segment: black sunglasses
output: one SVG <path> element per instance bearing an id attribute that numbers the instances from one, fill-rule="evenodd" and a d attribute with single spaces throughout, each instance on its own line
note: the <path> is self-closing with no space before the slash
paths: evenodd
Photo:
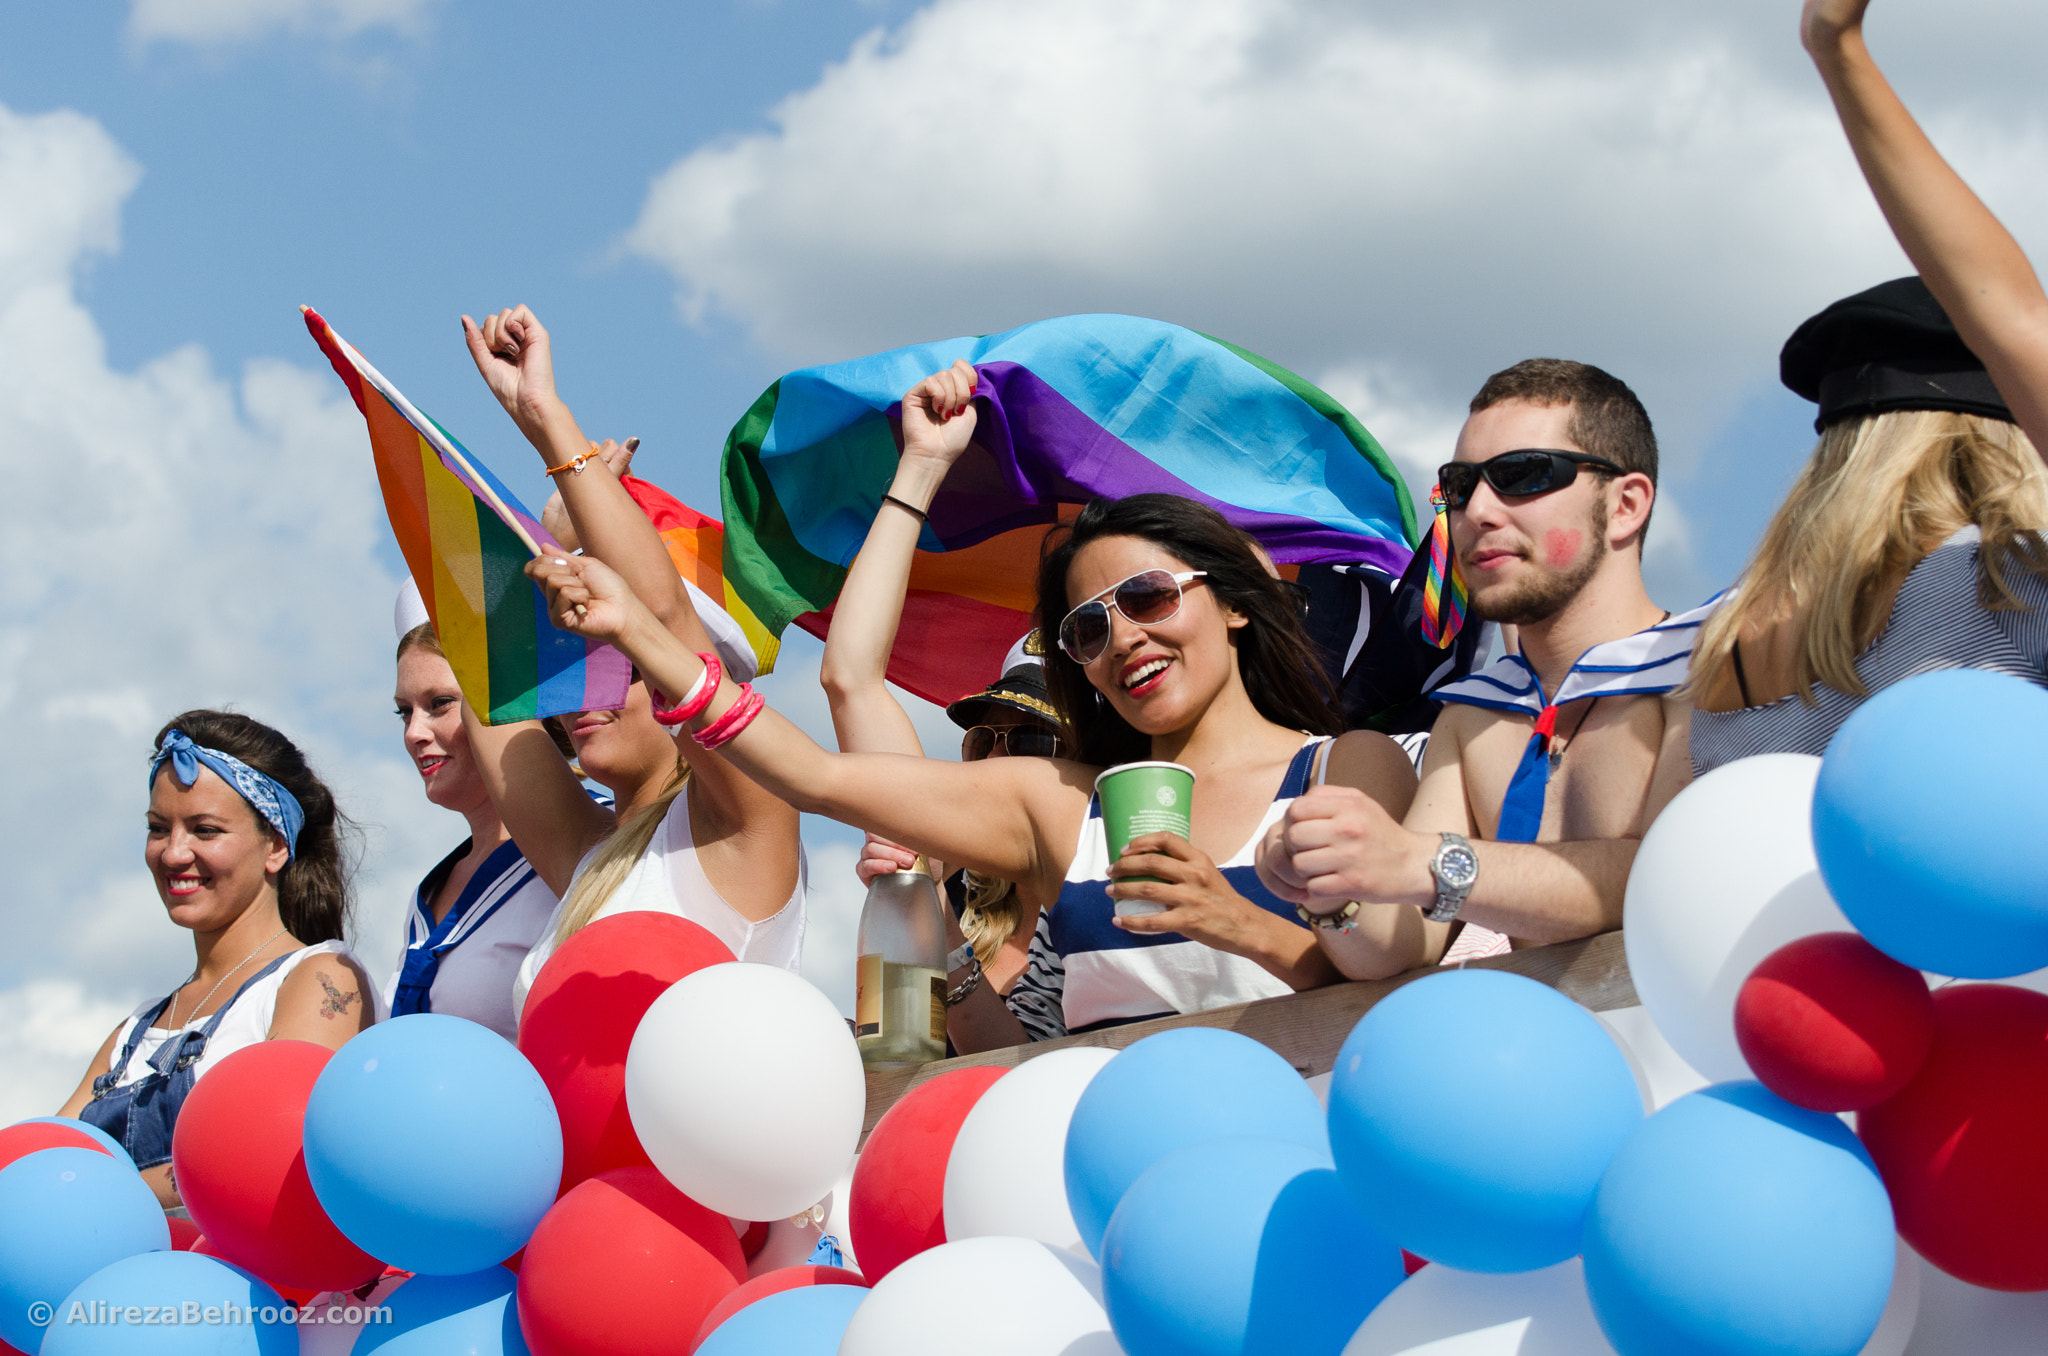
<path id="1" fill-rule="evenodd" d="M 1062 742 L 1056 734 L 1039 726 L 994 727 L 979 725 L 966 730 L 962 738 L 961 755 L 963 761 L 978 761 L 991 756 L 998 747 L 1004 748 L 1008 756 L 1049 758 L 1061 756 Z"/>
<path id="2" fill-rule="evenodd" d="M 1583 465 L 1616 475 L 1627 474 L 1623 467 L 1603 458 L 1584 453 L 1550 449 L 1523 449 L 1503 453 L 1484 462 L 1449 462 L 1438 467 L 1438 482 L 1447 509 L 1463 509 L 1483 478 L 1499 495 L 1521 497 L 1545 493 L 1570 485 L 1576 477 L 1578 467 Z"/>

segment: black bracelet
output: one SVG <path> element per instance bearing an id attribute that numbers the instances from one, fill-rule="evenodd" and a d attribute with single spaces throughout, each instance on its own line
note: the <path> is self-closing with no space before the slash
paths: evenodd
<path id="1" fill-rule="evenodd" d="M 885 493 L 882 497 L 883 502 L 894 504 L 911 514 L 922 524 L 927 523 L 928 519 L 926 512 L 899 498 L 890 493 Z"/>

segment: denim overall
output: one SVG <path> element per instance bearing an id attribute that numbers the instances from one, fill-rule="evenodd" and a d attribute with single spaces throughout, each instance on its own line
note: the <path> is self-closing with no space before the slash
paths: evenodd
<path id="1" fill-rule="evenodd" d="M 147 1004 L 136 1012 L 133 1029 L 111 1070 L 94 1078 L 91 1100 L 80 1110 L 79 1118 L 119 1140 L 140 1170 L 170 1161 L 173 1131 L 181 1106 L 196 1082 L 195 1066 L 224 1016 L 253 985 L 276 970 L 292 953 L 286 953 L 249 978 L 203 1025 L 168 1038 L 148 1062 L 152 1071 L 126 1086 L 116 1086 L 155 1017 L 166 1009 L 176 994 Z"/>

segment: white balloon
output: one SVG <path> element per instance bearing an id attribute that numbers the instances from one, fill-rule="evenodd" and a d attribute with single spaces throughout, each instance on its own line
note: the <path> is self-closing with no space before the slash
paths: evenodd
<path id="1" fill-rule="evenodd" d="M 1920 1285 L 1918 1315 L 1904 1356 L 2037 1356 L 2048 1347 L 2048 1292 L 2010 1293 L 1976 1287 L 1951 1276 L 1918 1258 Z"/>
<path id="2" fill-rule="evenodd" d="M 1859 1356 L 1903 1356 L 1914 1333 L 1921 1303 L 1923 1262 L 1901 1239 L 1897 1244 L 1894 1282 L 1877 1329 L 1859 1352 Z"/>
<path id="3" fill-rule="evenodd" d="M 1753 1078 L 1735 1039 L 1732 1015 L 1737 993 L 1755 966 L 1780 946 L 1819 931 L 1854 931 L 1820 880 L 1811 835 L 1811 804 L 1821 760 L 1807 755 L 1768 754 L 1732 762 L 1704 776 L 1675 797 L 1643 838 L 1627 884 L 1625 950 L 1637 994 L 1676 1053 L 1712 1082 Z"/>
<path id="4" fill-rule="evenodd" d="M 810 983 L 776 966 L 732 961 L 707 967 L 677 981 L 643 1015 L 628 1052 L 623 1083 L 632 1124 L 651 1161 L 676 1188 L 714 1211 L 744 1219 L 771 1221 L 807 1210 L 830 1191 L 854 1155 L 865 1110 L 865 1077 L 853 1037 L 831 1001 Z"/>
<path id="5" fill-rule="evenodd" d="M 1653 1112 L 1684 1095 L 1709 1085 L 1709 1080 L 1685 1062 L 1670 1045 L 1644 1008 L 1639 1005 L 1593 1013 L 1617 1043 L 1635 1076 L 1647 1110 Z"/>
<path id="6" fill-rule="evenodd" d="M 1581 1260 L 1574 1258 L 1541 1270 L 1514 1274 L 1479 1274 L 1431 1263 L 1403 1282 L 1368 1317 L 1345 1348 L 1343 1356 L 1581 1356 L 1616 1356 L 1598 1326 L 1586 1293 Z"/>
<path id="7" fill-rule="evenodd" d="M 943 1214 L 948 1241 L 987 1236 L 1030 1238 L 1061 1248 L 1079 1247 L 1081 1238 L 1068 1206 L 1064 1172 L 1064 1147 L 1069 1123 L 1083 1090 L 1116 1052 L 1098 1048 L 1069 1048 L 1030 1058 L 993 1083 L 970 1110 L 954 1140 L 944 1180 Z"/>
<path id="8" fill-rule="evenodd" d="M 978 1356 L 1122 1356 L 1101 1301 L 1100 1272 L 1085 1258 L 1028 1238 L 981 1237 L 946 1243 L 914 1256 L 884 1277 L 854 1314 L 839 1346 L 839 1356 L 955 1356 L 970 1350 Z"/>
<path id="9" fill-rule="evenodd" d="M 847 1218 L 852 1172 L 858 1161 L 858 1156 L 829 1194 L 809 1210 L 790 1217 L 771 1221 L 767 1240 L 759 1252 L 748 1261 L 748 1278 L 752 1279 L 769 1271 L 807 1264 L 822 1237 L 831 1236 L 840 1252 L 843 1267 L 858 1271 Z"/>

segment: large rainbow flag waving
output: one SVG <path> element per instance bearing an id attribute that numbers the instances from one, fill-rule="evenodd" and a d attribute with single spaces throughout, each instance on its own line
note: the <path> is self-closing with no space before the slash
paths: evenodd
<path id="1" fill-rule="evenodd" d="M 310 307 L 302 307 L 306 324 L 365 417 L 389 521 L 466 700 L 487 724 L 624 706 L 631 664 L 620 652 L 556 629 L 547 618 L 545 595 L 523 575 L 524 564 L 543 549 L 562 549 L 508 488 L 440 426 L 417 409 Z"/>
<path id="2" fill-rule="evenodd" d="M 924 377 L 964 358 L 979 371 L 976 445 L 957 463 L 930 509 L 889 671 L 892 681 L 930 700 L 945 703 L 992 680 L 1005 651 L 1031 624 L 1038 553 L 1046 528 L 1092 498 L 1163 490 L 1208 504 L 1260 540 L 1287 574 L 1303 564 L 1371 564 L 1398 578 L 1410 559 L 1417 526 L 1409 494 L 1390 458 L 1359 422 L 1317 386 L 1243 349 L 1165 322 L 1118 315 L 1086 315 L 1041 321 L 995 336 L 952 339 L 790 373 L 768 389 L 731 432 L 723 452 L 724 580 L 774 637 L 793 622 L 823 636 L 834 601 L 895 472 L 900 395 Z"/>

